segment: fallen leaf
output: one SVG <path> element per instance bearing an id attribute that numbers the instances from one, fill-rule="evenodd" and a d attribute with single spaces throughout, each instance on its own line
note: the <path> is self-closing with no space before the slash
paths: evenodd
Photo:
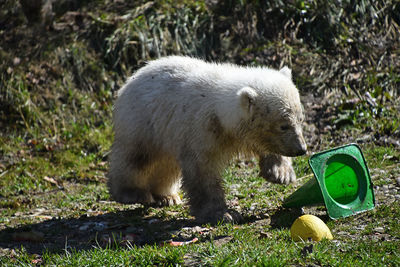
<path id="1" fill-rule="evenodd" d="M 42 178 L 46 181 L 58 186 L 58 182 L 53 178 L 46 176 L 45 176 Z"/>
<path id="2" fill-rule="evenodd" d="M 360 78 L 361 77 L 361 73 L 357 72 L 358 73 L 352 73 L 349 75 L 349 79 L 352 80 L 356 80 Z"/>
<path id="3" fill-rule="evenodd" d="M 51 220 L 53 217 L 52 216 L 44 215 L 38 215 L 35 217 L 43 220 Z"/>
<path id="4" fill-rule="evenodd" d="M 27 141 L 28 145 L 33 145 L 34 146 L 38 144 L 38 141 L 34 139 L 30 139 L 29 141 L 28 139 L 28 143 Z"/>
<path id="5" fill-rule="evenodd" d="M 32 262 L 32 264 L 41 264 L 43 262 L 42 258 L 36 258 L 38 259 L 34 259 L 30 262 Z"/>
<path id="6" fill-rule="evenodd" d="M 182 246 L 194 243 L 198 241 L 198 238 L 196 237 L 191 240 L 187 241 L 170 241 L 166 243 L 167 245 L 174 246 Z"/>

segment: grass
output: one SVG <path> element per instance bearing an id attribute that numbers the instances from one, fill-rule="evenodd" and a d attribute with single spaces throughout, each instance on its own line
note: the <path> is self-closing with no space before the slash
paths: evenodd
<path id="1" fill-rule="evenodd" d="M 400 4 L 395 1 L 343 1 L 342 5 L 334 5 L 328 1 L 269 1 L 266 6 L 262 1 L 222 1 L 215 3 L 200 1 L 80 1 L 72 10 L 54 3 L 55 16 L 51 26 L 28 22 L 19 4 L 6 0 L 5 8 L 1 10 L 0 53 L 0 122 L 0 266 L 117 266 L 136 265 L 285 266 L 289 265 L 314 266 L 400 266 L 399 186 L 395 179 L 400 177 L 399 124 L 399 44 Z M 319 216 L 326 222 L 335 238 L 331 241 L 295 243 L 291 240 L 289 228 L 294 219 L 301 214 L 299 210 L 286 211 L 281 208 L 282 200 L 312 177 L 307 156 L 295 158 L 295 170 L 299 180 L 298 184 L 288 186 L 269 184 L 258 176 L 258 169 L 256 160 L 235 160 L 223 174 L 226 184 L 226 196 L 229 206 L 241 212 L 245 219 L 244 224 L 195 226 L 186 206 L 146 209 L 139 205 L 123 205 L 111 201 L 106 187 L 107 157 L 113 139 L 111 113 L 115 92 L 130 74 L 147 60 L 168 54 L 190 54 L 213 60 L 277 67 L 288 65 L 292 67 L 296 83 L 302 94 L 307 115 L 305 132 L 311 152 L 315 152 L 352 142 L 358 142 L 362 148 L 368 164 L 374 185 L 377 206 L 374 210 L 334 221 L 328 218 L 324 207 L 306 207 L 303 212 Z M 170 246 L 170 241 L 189 241 L 196 237 L 198 242 L 176 247 Z"/>
<path id="2" fill-rule="evenodd" d="M 324 208 L 305 208 L 305 212 L 317 215 L 326 221 L 336 239 L 331 241 L 296 243 L 291 240 L 288 227 L 297 215 L 281 211 L 279 207 L 283 197 L 287 196 L 298 187 L 269 184 L 257 176 L 257 168 L 254 161 L 238 162 L 231 165 L 224 174 L 228 194 L 227 201 L 245 216 L 245 223 L 238 225 L 204 225 L 199 231 L 191 222 L 185 206 L 144 209 L 140 206 L 119 204 L 108 201 L 109 196 L 104 183 L 105 168 L 95 168 L 100 179 L 92 179 L 93 168 L 90 161 L 82 160 L 82 154 L 73 156 L 81 159 L 77 173 L 66 175 L 72 168 L 66 161 L 57 165 L 58 170 L 53 177 L 58 181 L 62 180 L 63 190 L 45 180 L 35 179 L 55 168 L 54 163 L 47 163 L 27 161 L 21 162 L 18 167 L 3 176 L 12 185 L 19 184 L 24 193 L 10 186 L 2 186 L 2 195 L 10 196 L 0 201 L 3 228 L 0 232 L 0 237 L 14 245 L 4 247 L 0 250 L 2 266 L 30 266 L 36 264 L 70 266 L 84 266 L 105 265 L 110 266 L 133 265 L 181 265 L 185 264 L 223 266 L 231 265 L 238 266 L 248 265 L 265 266 L 307 265 L 312 264 L 321 265 L 342 266 L 344 262 L 349 266 L 370 265 L 395 266 L 399 264 L 399 247 L 400 229 L 397 219 L 400 214 L 400 205 L 396 202 L 389 203 L 387 197 L 376 191 L 377 205 L 375 210 L 335 221 L 328 220 Z M 394 164 L 392 160 L 384 160 L 387 154 L 399 157 L 399 152 L 393 149 L 366 145 L 363 149 L 373 177 L 374 184 L 393 184 L 385 179 L 398 176 L 398 165 L 389 172 L 378 172 Z M 20 243 L 15 241 L 13 233 L 37 231 L 44 233 L 45 240 L 38 242 L 28 240 Z M 296 172 L 300 177 L 310 174 L 305 158 L 296 159 Z M 180 247 L 161 245 L 169 240 L 190 240 L 198 236 L 199 242 Z M 78 229 L 88 224 L 93 226 L 95 222 L 106 224 L 108 228 L 83 232 Z M 13 181 L 15 171 L 28 169 L 32 175 L 20 176 L 19 181 Z M 130 242 L 124 241 L 130 233 L 141 237 Z M 104 242 L 105 234 L 114 235 L 111 242 Z M 32 165 L 42 167 L 29 170 Z M 218 241 L 227 237 L 227 241 Z"/>

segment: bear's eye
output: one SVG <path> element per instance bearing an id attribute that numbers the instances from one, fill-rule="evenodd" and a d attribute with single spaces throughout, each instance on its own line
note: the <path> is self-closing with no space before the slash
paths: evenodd
<path id="1" fill-rule="evenodd" d="M 280 126 L 281 131 L 286 131 L 290 129 L 290 125 L 284 125 Z"/>

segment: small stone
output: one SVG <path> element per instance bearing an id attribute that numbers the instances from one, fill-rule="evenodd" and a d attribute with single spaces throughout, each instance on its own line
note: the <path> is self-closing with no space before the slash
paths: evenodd
<path id="1" fill-rule="evenodd" d="M 15 57 L 13 60 L 13 65 L 15 66 L 20 64 L 21 60 L 19 57 Z"/>
<path id="2" fill-rule="evenodd" d="M 400 177 L 398 177 L 395 179 L 396 181 L 397 186 L 400 186 Z"/>
<path id="3" fill-rule="evenodd" d="M 150 224 L 158 223 L 159 221 L 159 219 L 155 218 L 151 219 L 147 222 Z"/>
<path id="4" fill-rule="evenodd" d="M 97 231 L 101 231 L 105 229 L 106 227 L 106 222 L 95 222 L 93 228 L 93 229 Z"/>
<path id="5" fill-rule="evenodd" d="M 79 227 L 80 232 L 81 231 L 87 231 L 89 228 L 90 224 L 85 224 Z"/>
<path id="6" fill-rule="evenodd" d="M 199 226 L 195 226 L 192 230 L 194 231 L 192 232 L 198 233 L 210 231 L 210 229 L 208 228 L 204 228 Z"/>
<path id="7" fill-rule="evenodd" d="M 389 186 L 387 185 L 383 185 L 382 188 L 383 191 L 387 191 L 389 188 Z"/>
<path id="8" fill-rule="evenodd" d="M 240 184 L 232 184 L 231 186 L 230 184 L 230 189 L 233 190 L 237 190 L 241 187 Z"/>

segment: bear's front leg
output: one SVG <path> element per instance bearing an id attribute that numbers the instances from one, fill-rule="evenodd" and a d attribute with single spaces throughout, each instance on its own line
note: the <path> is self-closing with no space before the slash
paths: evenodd
<path id="1" fill-rule="evenodd" d="M 259 162 L 260 172 L 260 176 L 273 183 L 288 184 L 296 181 L 296 175 L 293 169 L 292 164 L 292 158 L 274 154 L 268 154 L 266 155 L 260 156 Z"/>
<path id="2" fill-rule="evenodd" d="M 235 223 L 241 221 L 242 217 L 238 212 L 228 210 L 226 205 L 224 192 L 219 174 L 215 172 L 215 167 L 206 168 L 207 164 L 203 164 L 196 162 L 187 162 L 187 161 L 182 164 L 182 186 L 188 196 L 191 214 L 195 216 L 197 222 L 202 223 L 210 223 L 215 224 L 219 222 Z"/>

